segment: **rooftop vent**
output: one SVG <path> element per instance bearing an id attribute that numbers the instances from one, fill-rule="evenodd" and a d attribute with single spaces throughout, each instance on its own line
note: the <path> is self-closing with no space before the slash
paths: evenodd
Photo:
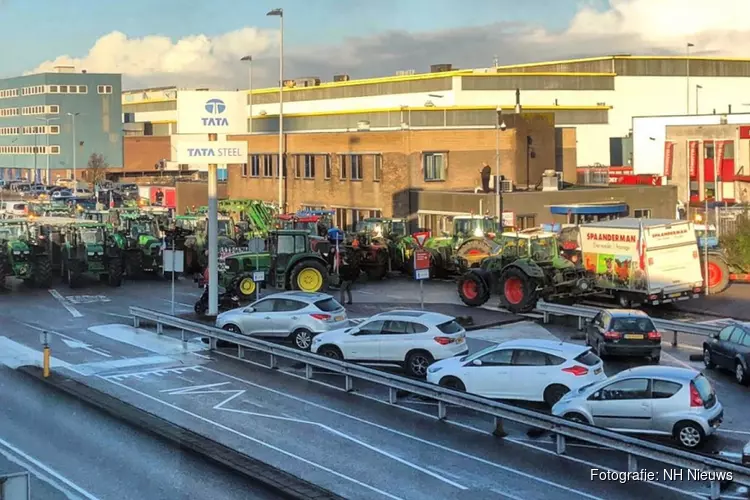
<path id="1" fill-rule="evenodd" d="M 556 191 L 560 190 L 560 178 L 558 172 L 551 170 L 545 170 L 543 174 L 542 181 L 542 191 Z"/>
<path id="2" fill-rule="evenodd" d="M 408 69 L 410 70 L 400 70 L 396 72 L 396 76 L 410 76 L 415 74 L 417 72 L 413 69 Z"/>
<path id="3" fill-rule="evenodd" d="M 350 80 L 350 76 L 346 74 L 337 74 L 339 75 L 334 75 L 333 80 L 335 82 L 346 82 Z"/>
<path id="4" fill-rule="evenodd" d="M 322 83 L 319 77 L 303 77 L 296 80 L 295 81 L 297 87 L 313 87 L 318 86 Z"/>
<path id="5" fill-rule="evenodd" d="M 55 66 L 54 68 L 55 72 L 60 73 L 74 73 L 75 71 L 75 66 L 62 65 L 60 66 Z"/>
<path id="6" fill-rule="evenodd" d="M 434 64 L 430 66 L 430 72 L 432 73 L 449 72 L 453 70 L 452 64 Z"/>

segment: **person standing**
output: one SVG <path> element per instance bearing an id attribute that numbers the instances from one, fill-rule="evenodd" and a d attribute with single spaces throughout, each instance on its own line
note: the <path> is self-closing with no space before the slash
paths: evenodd
<path id="1" fill-rule="evenodd" d="M 352 286 L 359 276 L 359 268 L 355 266 L 348 260 L 345 252 L 342 252 L 340 275 L 341 279 L 340 294 L 340 303 L 350 305 L 352 304 Z"/>

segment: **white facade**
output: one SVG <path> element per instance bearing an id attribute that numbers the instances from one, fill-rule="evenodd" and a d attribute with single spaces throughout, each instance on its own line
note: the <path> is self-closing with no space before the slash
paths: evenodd
<path id="1" fill-rule="evenodd" d="M 633 165 L 635 174 L 642 174 L 663 175 L 664 165 L 665 146 L 667 127 L 676 125 L 691 126 L 729 124 L 750 124 L 750 113 L 738 113 L 736 114 L 656 116 L 641 116 L 632 118 L 633 142 Z"/>
<path id="2" fill-rule="evenodd" d="M 695 114 L 697 104 L 699 113 L 726 113 L 730 106 L 739 114 L 749 99 L 750 77 L 697 77 L 665 76 L 614 76 L 614 90 L 597 91 L 521 90 L 521 105 L 543 107 L 553 111 L 555 106 L 570 107 L 610 106 L 608 124 L 569 124 L 557 122 L 561 126 L 575 126 L 577 130 L 577 157 L 579 166 L 610 163 L 610 138 L 625 137 L 632 131 L 636 135 L 634 118 L 648 116 L 656 117 Z M 515 90 L 477 90 L 465 91 L 461 89 L 462 76 L 473 76 L 470 71 L 451 75 L 452 89 L 427 93 L 396 94 L 336 99 L 284 102 L 284 115 L 297 115 L 347 112 L 356 110 L 369 111 L 398 108 L 453 107 L 512 107 L 515 103 Z M 663 166 L 663 146 L 664 126 L 660 138 L 650 133 L 646 136 L 662 141 L 660 145 L 640 142 L 634 145 L 634 163 L 638 163 L 639 173 L 648 173 Z M 176 110 L 135 112 L 135 122 L 150 121 L 156 123 L 175 122 L 177 118 Z M 278 115 L 279 103 L 247 105 L 247 114 L 256 117 Z M 139 101 L 138 96 L 131 96 L 130 101 L 123 99 L 123 105 L 139 102 L 147 102 L 155 97 L 149 95 L 149 99 Z M 649 151 L 662 155 L 661 161 Z M 179 100 L 179 91 L 161 91 L 175 93 Z M 487 73 L 481 69 L 476 73 Z"/>

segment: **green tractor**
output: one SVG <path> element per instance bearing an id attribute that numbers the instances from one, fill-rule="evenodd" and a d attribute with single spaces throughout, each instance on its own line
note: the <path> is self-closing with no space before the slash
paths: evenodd
<path id="1" fill-rule="evenodd" d="M 123 252 L 125 244 L 123 237 L 112 231 L 110 227 L 106 224 L 93 221 L 79 221 L 66 225 L 61 232 L 60 265 L 61 277 L 73 288 L 79 286 L 82 282 L 84 275 L 93 275 L 115 287 L 121 285 L 123 274 Z"/>
<path id="2" fill-rule="evenodd" d="M 51 263 L 45 249 L 44 245 L 39 245 L 37 239 L 33 237 L 28 221 L 24 219 L 0 219 L 0 289 L 4 286 L 6 276 L 12 276 L 24 280 L 25 283 L 42 288 L 50 287 L 52 275 Z"/>
<path id="3" fill-rule="evenodd" d="M 494 218 L 485 216 L 470 215 L 466 216 L 454 216 L 453 221 L 453 235 L 444 234 L 444 236 L 430 238 L 425 244 L 425 248 L 431 255 L 431 265 L 434 276 L 446 276 L 464 272 L 468 269 L 479 267 L 482 261 L 493 253 L 496 247 L 493 240 L 497 231 L 497 223 Z"/>
<path id="4" fill-rule="evenodd" d="M 458 280 L 458 295 L 464 304 L 474 307 L 484 305 L 494 293 L 500 295 L 500 305 L 514 313 L 527 313 L 535 308 L 538 300 L 566 302 L 573 301 L 578 297 L 594 293 L 594 280 L 585 269 L 562 256 L 558 244 L 557 234 L 536 229 L 502 234 L 498 239 L 498 252 L 483 259 L 479 267 L 469 269 Z"/>
<path id="5" fill-rule="evenodd" d="M 126 276 L 135 277 L 147 274 L 154 275 L 159 275 L 163 268 L 163 262 L 161 249 L 162 245 L 160 238 L 160 229 L 156 218 L 150 215 L 141 213 L 124 212 L 119 215 L 118 228 L 125 240 L 124 257 L 124 265 Z"/>
<path id="6" fill-rule="evenodd" d="M 369 279 L 376 280 L 384 278 L 390 270 L 395 270 L 410 273 L 413 266 L 411 260 L 416 243 L 412 237 L 406 234 L 406 225 L 403 219 L 373 218 L 367 218 L 359 221 L 356 227 L 356 236 L 361 254 L 361 265 Z"/>
<path id="7" fill-rule="evenodd" d="M 329 281 L 331 265 L 322 254 L 312 249 L 309 232 L 302 230 L 283 230 L 270 231 L 267 246 L 268 252 L 264 253 L 242 252 L 229 255 L 224 260 L 224 268 L 220 274 L 220 285 L 244 299 L 250 299 L 255 292 L 256 283 L 252 280 L 254 271 L 264 271 L 267 284 L 281 290 L 298 290 L 306 292 L 318 292 L 326 289 Z"/>

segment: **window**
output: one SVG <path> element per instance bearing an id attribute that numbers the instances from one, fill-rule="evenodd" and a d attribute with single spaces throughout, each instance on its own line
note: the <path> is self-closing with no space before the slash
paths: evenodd
<path id="1" fill-rule="evenodd" d="M 252 155 L 250 158 L 250 177 L 260 177 L 260 155 Z M 247 175 L 247 171 L 245 171 L 245 176 Z M 248 165 L 245 165 L 246 170 Z"/>
<path id="2" fill-rule="evenodd" d="M 302 177 L 305 179 L 315 179 L 315 156 L 309 154 L 307 155 L 302 155 L 302 158 L 298 157 L 298 167 L 299 165 L 299 161 L 302 160 Z"/>
<path id="3" fill-rule="evenodd" d="M 60 132 L 60 127 L 57 125 L 53 125 L 49 127 L 49 134 L 59 134 Z"/>
<path id="4" fill-rule="evenodd" d="M 49 88 L 49 93 L 58 93 L 59 91 L 59 86 L 57 85 L 50 85 Z"/>
<path id="5" fill-rule="evenodd" d="M 276 299 L 274 306 L 274 312 L 287 312 L 296 311 L 301 309 L 307 306 L 307 304 L 303 302 L 298 301 L 289 299 Z"/>
<path id="6" fill-rule="evenodd" d="M 349 157 L 350 161 L 349 170 L 350 180 L 363 180 L 362 155 L 350 155 Z"/>
<path id="7" fill-rule="evenodd" d="M 50 146 L 50 154 L 59 154 L 60 152 L 60 146 Z"/>
<path id="8" fill-rule="evenodd" d="M 68 93 L 68 86 L 66 85 L 62 85 L 59 87 L 60 93 Z"/>
<path id="9" fill-rule="evenodd" d="M 484 366 L 507 366 L 511 365 L 511 361 L 513 356 L 513 350 L 509 349 L 499 350 L 491 352 L 479 358 L 478 358 Z"/>
<path id="10" fill-rule="evenodd" d="M 742 345 L 748 347 L 750 347 L 750 334 L 746 334 L 744 338 L 742 339 L 741 344 Z"/>
<path id="11" fill-rule="evenodd" d="M 59 106 L 55 105 L 50 105 L 52 106 L 47 106 L 48 110 L 47 112 L 50 114 L 58 114 L 59 112 Z"/>
<path id="12" fill-rule="evenodd" d="M 600 363 L 601 359 L 592 352 L 593 351 L 588 350 L 575 358 L 575 362 L 576 361 L 587 366 L 594 366 Z"/>
<path id="13" fill-rule="evenodd" d="M 730 326 L 725 328 L 719 332 L 719 339 L 723 341 L 728 341 L 731 335 L 735 328 L 736 327 Z"/>
<path id="14" fill-rule="evenodd" d="M 447 322 L 437 325 L 437 329 L 443 333 L 447 334 L 451 334 L 460 333 L 463 329 L 456 321 L 452 320 Z"/>
<path id="15" fill-rule="evenodd" d="M 98 85 L 97 90 L 99 94 L 111 94 L 112 92 L 112 86 L 110 85 Z"/>
<path id="16" fill-rule="evenodd" d="M 530 229 L 536 227 L 535 214 L 526 214 L 522 215 L 518 215 L 516 218 L 516 225 L 518 230 Z"/>
<path id="17" fill-rule="evenodd" d="M 532 350 L 520 349 L 522 350 L 516 350 L 513 361 L 513 366 L 543 366 L 547 364 L 547 355 L 543 352 Z"/>
<path id="18" fill-rule="evenodd" d="M 330 155 L 325 155 L 324 160 L 325 164 L 324 165 L 324 178 L 326 179 L 330 179 L 331 177 L 331 159 Z"/>
<path id="19" fill-rule="evenodd" d="M 442 153 L 423 153 L 423 161 L 424 181 L 445 181 L 445 166 L 446 154 Z"/>
<path id="20" fill-rule="evenodd" d="M 307 238 L 302 235 L 296 235 L 295 238 L 295 243 L 294 254 L 301 254 L 307 252 Z"/>
<path id="21" fill-rule="evenodd" d="M 88 92 L 88 87 L 85 85 L 78 85 L 77 90 L 78 93 L 83 94 L 87 94 Z"/>
<path id="22" fill-rule="evenodd" d="M 242 164 L 241 165 L 241 176 L 243 177 L 247 177 L 248 173 L 248 164 L 246 163 Z"/>
<path id="23" fill-rule="evenodd" d="M 273 159 L 272 155 L 267 154 L 262 156 L 263 166 L 263 177 L 274 177 Z"/>
<path id="24" fill-rule="evenodd" d="M 616 317 L 612 322 L 610 329 L 617 332 L 648 333 L 656 330 L 655 326 L 649 318 L 641 317 L 642 318 L 634 317 Z"/>
<path id="25" fill-rule="evenodd" d="M 622 400 L 649 399 L 649 379 L 637 378 L 639 379 L 629 379 L 616 382 L 607 386 L 600 391 L 600 400 Z"/>
<path id="26" fill-rule="evenodd" d="M 634 212 L 634 217 L 637 218 L 651 218 L 651 209 L 635 209 Z"/>
<path id="27" fill-rule="evenodd" d="M 373 155 L 373 180 L 377 182 L 381 180 L 382 170 L 382 155 Z"/>
<path id="28" fill-rule="evenodd" d="M 405 321 L 387 320 L 384 325 L 381 332 L 383 334 L 398 335 L 402 335 L 420 333 L 426 333 L 429 329 L 423 325 Z"/>
<path id="29" fill-rule="evenodd" d="M 555 355 L 547 354 L 547 364 L 552 366 L 556 366 L 561 364 L 565 362 L 566 360 L 565 358 L 561 357 Z"/>
<path id="30" fill-rule="evenodd" d="M 735 327 L 735 328 L 730 337 L 729 340 L 730 343 L 738 343 L 744 332 L 741 328 Z"/>
<path id="31" fill-rule="evenodd" d="M 707 142 L 705 143 L 704 144 L 704 159 L 713 159 L 714 157 L 714 146 L 713 142 Z"/>
<path id="32" fill-rule="evenodd" d="M 734 159 L 734 142 L 732 141 L 725 141 L 724 146 L 724 159 Z"/>
<path id="33" fill-rule="evenodd" d="M 335 299 L 331 298 L 320 300 L 313 304 L 320 310 L 324 312 L 333 312 L 338 311 L 342 309 L 342 307 Z"/>
<path id="34" fill-rule="evenodd" d="M 274 312 L 276 299 L 265 299 L 267 300 L 262 300 L 251 305 L 255 312 Z"/>
<path id="35" fill-rule="evenodd" d="M 670 398 L 676 394 L 683 386 L 679 383 L 656 379 L 652 381 L 652 399 L 666 399 Z"/>
<path id="36" fill-rule="evenodd" d="M 347 155 L 340 155 L 340 179 L 345 180 L 343 179 L 347 179 L 348 165 L 348 160 Z"/>
<path id="37" fill-rule="evenodd" d="M 385 322 L 386 321 L 380 320 L 375 320 L 377 321 L 372 321 L 365 324 L 359 327 L 359 333 L 363 335 L 378 335 L 382 332 Z"/>

